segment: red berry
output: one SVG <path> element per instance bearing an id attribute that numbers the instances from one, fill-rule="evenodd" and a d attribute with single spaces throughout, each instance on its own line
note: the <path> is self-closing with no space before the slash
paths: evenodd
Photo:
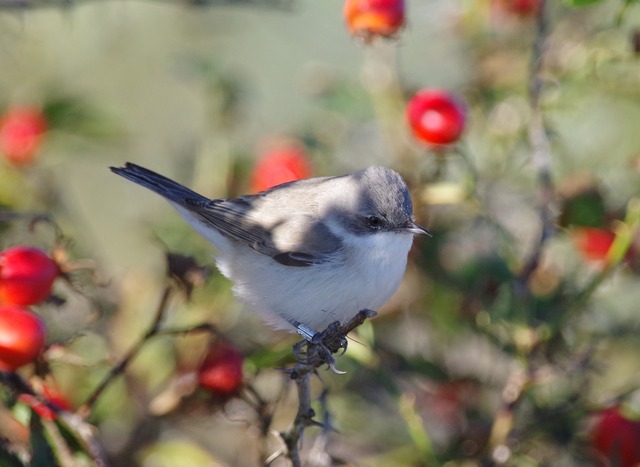
<path id="1" fill-rule="evenodd" d="M 603 228 L 587 227 L 576 227 L 571 234 L 575 245 L 582 257 L 587 262 L 606 262 L 609 251 L 615 239 L 615 234 L 611 231 Z M 634 251 L 630 248 L 625 258 L 627 260 L 633 259 Z"/>
<path id="2" fill-rule="evenodd" d="M 405 9 L 404 0 L 346 0 L 344 5 L 343 14 L 348 29 L 352 36 L 360 37 L 368 41 L 377 36 L 386 37 L 393 37 L 405 23 Z"/>
<path id="3" fill-rule="evenodd" d="M 412 97 L 408 104 L 406 111 L 407 118 L 415 138 L 423 142 L 433 145 L 441 145 L 453 143 L 458 140 L 464 129 L 466 120 L 466 114 L 464 104 L 448 92 L 436 89 L 427 89 L 419 92 Z"/>
<path id="4" fill-rule="evenodd" d="M 33 361 L 40 353 L 44 346 L 46 328 L 39 317 L 26 309 L 15 305 L 0 305 L 0 371 L 14 371 L 18 368 Z"/>
<path id="5" fill-rule="evenodd" d="M 591 434 L 590 441 L 591 445 L 598 454 L 598 459 L 605 465 L 620 467 L 637 467 L 640 462 L 640 422 L 628 419 L 621 413 L 620 408 L 616 406 L 605 410 L 600 413 L 595 426 Z"/>
<path id="6" fill-rule="evenodd" d="M 61 271 L 55 261 L 39 249 L 23 246 L 16 246 L 0 252 L 0 303 L 6 303 L 18 305 L 30 305 L 40 302 L 49 296 L 54 281 Z"/>
<path id="7" fill-rule="evenodd" d="M 252 176 L 251 187 L 254 192 L 259 192 L 280 184 L 296 180 L 310 177 L 312 173 L 311 167 L 306 154 L 302 146 L 295 142 L 290 140 L 283 140 L 270 145 L 260 158 L 255 167 Z"/>
<path id="8" fill-rule="evenodd" d="M 508 13 L 522 17 L 522 18 L 534 16 L 538 11 L 541 5 L 541 0 L 497 0 L 499 4 L 498 5 L 499 8 Z"/>
<path id="9" fill-rule="evenodd" d="M 229 396 L 235 393 L 241 386 L 243 379 L 243 355 L 234 347 L 229 344 L 222 342 L 217 342 L 210 347 L 198 371 L 198 381 L 201 386 L 215 394 L 222 396 Z"/>
<path id="10" fill-rule="evenodd" d="M 0 119 L 0 152 L 5 155 L 6 160 L 15 165 L 28 165 L 34 161 L 42 142 L 43 136 L 47 129 L 47 122 L 40 109 L 24 107 L 26 108 L 13 108 L 8 110 Z"/>
<path id="11" fill-rule="evenodd" d="M 20 394 L 18 400 L 30 406 L 42 419 L 52 421 L 56 419 L 57 417 L 56 411 L 51 408 L 50 405 L 62 411 L 72 411 L 74 406 L 57 390 L 52 389 L 47 386 L 43 386 L 42 390 L 44 398 L 47 403 L 43 402 L 35 396 L 28 394 Z"/>

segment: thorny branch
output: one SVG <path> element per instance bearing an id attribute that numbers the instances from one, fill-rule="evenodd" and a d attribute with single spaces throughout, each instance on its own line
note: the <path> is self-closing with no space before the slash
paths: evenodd
<path id="1" fill-rule="evenodd" d="M 538 206 L 541 225 L 540 235 L 531 255 L 525 263 L 520 277 L 523 283 L 527 282 L 532 273 L 537 269 L 544 244 L 555 233 L 555 224 L 553 212 L 553 203 L 555 199 L 555 191 L 552 176 L 552 158 L 550 145 L 541 109 L 541 97 L 544 86 L 544 79 L 542 75 L 544 67 L 544 54 L 548 31 L 547 8 L 547 0 L 541 0 L 535 23 L 536 30 L 531 53 L 529 87 L 529 98 L 531 110 L 531 117 L 529 125 L 529 139 L 532 151 L 531 161 L 538 175 Z M 502 463 L 498 452 L 500 447 L 505 446 L 512 429 L 514 414 L 532 380 L 535 368 L 517 368 L 513 370 L 502 392 L 502 407 L 494 417 L 489 444 L 491 463 Z M 529 351 L 533 351 L 534 345 Z"/>
<path id="2" fill-rule="evenodd" d="M 323 365 L 328 365 L 334 372 L 339 373 L 334 366 L 335 361 L 332 355 L 341 349 L 346 350 L 345 339 L 348 333 L 363 323 L 367 319 L 375 316 L 375 312 L 368 310 L 362 310 L 350 321 L 342 326 L 334 327 L 330 326 L 324 332 L 320 333 L 320 339 L 314 339 L 310 341 L 303 341 L 294 347 L 294 353 L 305 356 L 292 368 L 287 370 L 291 379 L 295 381 L 298 397 L 298 410 L 292 426 L 281 436 L 287 448 L 287 456 L 292 462 L 294 467 L 302 466 L 300 451 L 304 430 L 311 426 L 319 426 L 328 432 L 331 428 L 328 424 L 328 417 L 325 409 L 325 423 L 320 423 L 314 420 L 315 412 L 312 407 L 310 382 L 312 374 L 317 374 L 317 369 Z"/>
<path id="3" fill-rule="evenodd" d="M 539 190 L 538 199 L 541 224 L 541 232 L 536 246 L 530 258 L 525 264 L 522 274 L 522 278 L 525 282 L 537 267 L 540 259 L 542 247 L 548 238 L 552 236 L 555 230 L 554 215 L 553 217 L 554 186 L 551 173 L 552 167 L 552 159 L 550 145 L 542 114 L 540 101 L 544 85 L 544 79 L 542 75 L 544 64 L 544 53 L 548 30 L 546 0 L 541 0 L 536 20 L 536 32 L 532 48 L 530 67 L 529 98 L 532 112 L 529 127 L 529 138 L 532 150 L 532 162 L 537 172 Z"/>

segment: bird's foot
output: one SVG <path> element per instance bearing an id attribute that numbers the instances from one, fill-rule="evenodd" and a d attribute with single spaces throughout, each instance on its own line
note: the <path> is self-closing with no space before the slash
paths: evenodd
<path id="1" fill-rule="evenodd" d="M 336 374 L 345 374 L 336 368 L 334 354 L 341 351 L 340 356 L 345 353 L 348 345 L 347 334 L 361 324 L 367 319 L 376 316 L 376 311 L 365 309 L 359 312 L 348 322 L 344 325 L 338 321 L 333 322 L 324 330 L 320 332 L 314 332 L 309 328 L 303 325 L 297 325 L 296 327 L 299 333 L 305 338 L 294 345 L 293 350 L 294 356 L 302 363 L 318 367 L 325 364 Z"/>

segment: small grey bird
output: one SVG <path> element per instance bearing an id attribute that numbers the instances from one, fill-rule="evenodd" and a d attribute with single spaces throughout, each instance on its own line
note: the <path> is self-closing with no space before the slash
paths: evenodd
<path id="1" fill-rule="evenodd" d="M 364 309 L 376 310 L 386 302 L 397 289 L 403 276 L 414 235 L 430 235 L 428 231 L 414 222 L 412 203 L 406 184 L 398 173 L 383 167 L 371 167 L 348 175 L 300 180 L 279 185 L 260 193 L 232 199 L 207 199 L 182 185 L 150 170 L 127 162 L 123 168 L 110 167 L 113 172 L 147 188 L 166 198 L 189 224 L 217 248 L 216 263 L 221 272 L 234 283 L 234 293 L 276 328 L 293 330 L 291 326 L 308 339 L 334 322 L 346 323 Z"/>

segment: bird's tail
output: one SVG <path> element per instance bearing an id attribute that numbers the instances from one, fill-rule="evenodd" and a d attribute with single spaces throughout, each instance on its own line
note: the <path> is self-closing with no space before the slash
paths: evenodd
<path id="1" fill-rule="evenodd" d="M 150 170 L 132 163 L 128 162 L 122 167 L 110 167 L 111 171 L 125 178 L 149 189 L 155 192 L 170 201 L 180 205 L 201 203 L 208 201 L 208 199 L 184 186 L 170 179 Z"/>

